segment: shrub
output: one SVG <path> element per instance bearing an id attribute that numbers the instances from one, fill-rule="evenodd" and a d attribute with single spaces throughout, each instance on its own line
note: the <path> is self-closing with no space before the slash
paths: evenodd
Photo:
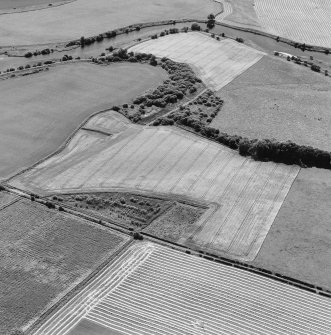
<path id="1" fill-rule="evenodd" d="M 199 23 L 193 23 L 191 26 L 191 30 L 194 31 L 200 31 L 201 29 L 200 25 L 197 24 Z"/>
<path id="2" fill-rule="evenodd" d="M 24 56 L 27 58 L 29 58 L 33 56 L 34 55 L 30 52 L 27 52 Z"/>
<path id="3" fill-rule="evenodd" d="M 244 39 L 240 37 L 237 37 L 236 40 L 237 42 L 242 43 L 244 42 Z"/>
<path id="4" fill-rule="evenodd" d="M 321 69 L 320 66 L 314 64 L 312 65 L 311 66 L 311 70 L 316 72 L 320 72 Z"/>

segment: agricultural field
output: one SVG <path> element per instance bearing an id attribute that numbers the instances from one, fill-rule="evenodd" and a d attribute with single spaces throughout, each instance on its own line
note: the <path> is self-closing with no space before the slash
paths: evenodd
<path id="1" fill-rule="evenodd" d="M 82 35 L 86 37 L 133 24 L 185 18 L 200 19 L 205 19 L 209 13 L 217 13 L 221 11 L 221 5 L 211 0 L 169 0 L 162 2 L 155 0 L 142 0 L 138 2 L 134 0 L 96 0 L 92 1 L 88 0 L 78 0 L 68 4 L 38 11 L 34 11 L 10 14 L 1 17 L 0 26 L 1 35 L 0 40 L 0 46 L 25 45 L 64 42 L 75 39 L 79 39 Z"/>
<path id="2" fill-rule="evenodd" d="M 0 179 L 4 178 L 36 162 L 56 150 L 84 119 L 93 113 L 110 107 L 114 104 L 121 104 L 150 88 L 162 83 L 167 77 L 165 71 L 158 67 L 140 64 L 114 64 L 110 66 L 104 67 L 86 63 L 77 63 L 51 67 L 48 71 L 23 77 L 0 81 L 0 95 L 2 110 L 0 117 L 0 152 L 1 156 Z"/>
<path id="3" fill-rule="evenodd" d="M 114 136 L 106 136 L 103 141 L 86 147 L 83 141 L 79 141 L 72 151 L 67 149 L 8 182 L 17 188 L 46 195 L 50 194 L 80 192 L 130 191 L 148 192 L 151 196 L 156 195 L 177 196 L 181 199 L 197 200 L 213 204 L 206 215 L 196 222 L 193 234 L 191 224 L 186 232 L 181 238 L 181 242 L 198 245 L 209 251 L 224 253 L 243 259 L 254 259 L 294 179 L 299 171 L 298 167 L 272 163 L 256 162 L 251 159 L 242 157 L 235 152 L 218 144 L 181 130 L 170 127 L 152 127 L 134 126 Z M 114 123 L 118 122 L 117 116 Z"/>
<path id="4" fill-rule="evenodd" d="M 329 151 L 331 147 L 331 116 L 328 109 L 331 104 L 331 97 L 330 93 L 331 83 L 330 77 L 326 77 L 320 73 L 316 73 L 307 68 L 273 56 L 265 56 L 257 63 L 218 92 L 218 95 L 225 101 L 222 109 L 212 121 L 211 126 L 230 134 L 235 134 L 252 138 L 274 138 L 280 141 L 290 140 L 300 145 L 308 145 Z"/>
<path id="5" fill-rule="evenodd" d="M 1 276 L 0 305 L 0 334 L 7 334 L 14 328 L 24 328 L 32 324 L 48 309 L 111 257 L 113 253 L 129 241 L 129 237 L 119 234 L 77 218 L 54 211 L 50 211 L 46 207 L 27 200 L 20 200 L 0 211 L 0 225 L 1 229 L 0 244 L 0 270 Z"/>
<path id="6" fill-rule="evenodd" d="M 114 222 L 128 228 L 134 228 L 135 230 L 144 228 L 164 212 L 169 210 L 169 208 L 173 206 L 173 202 L 169 200 L 157 199 L 135 194 L 123 193 L 97 193 L 79 194 L 59 195 L 50 197 L 50 200 L 56 201 L 60 205 L 70 206 L 73 209 L 86 213 L 103 220 Z"/>
<path id="7" fill-rule="evenodd" d="M 30 7 L 34 8 L 40 6 L 42 6 L 52 4 L 63 3 L 67 1 L 65 0 L 2 0 L 0 3 L 0 11 L 4 10 L 13 9 L 27 9 Z"/>
<path id="8" fill-rule="evenodd" d="M 218 90 L 229 83 L 235 78 L 245 71 L 263 57 L 264 53 L 228 39 L 218 41 L 205 34 L 194 32 L 190 32 L 164 36 L 160 38 L 147 41 L 132 47 L 128 50 L 135 52 L 151 53 L 159 57 L 167 57 L 177 62 L 187 63 L 193 67 L 207 86 L 214 90 Z"/>
<path id="9" fill-rule="evenodd" d="M 331 29 L 331 2 L 327 0 L 303 0 L 299 1 L 287 0 L 276 1 L 272 0 L 255 0 L 255 9 L 259 22 L 261 23 L 262 29 L 270 33 L 291 39 L 297 42 L 331 48 L 331 37 L 330 33 Z"/>
<path id="10" fill-rule="evenodd" d="M 215 263 L 150 243 L 139 243 L 132 246 L 101 273 L 61 309 L 55 313 L 36 331 L 35 335 L 51 335 L 114 334 L 178 335 L 205 334 L 216 335 L 225 334 L 248 335 L 263 334 L 270 335 L 283 334 L 328 335 L 331 325 L 331 306 L 330 299 L 246 271 Z"/>
<path id="11" fill-rule="evenodd" d="M 268 234 L 258 255 L 253 264 L 257 266 L 266 268 L 317 285 L 323 286 L 331 290 L 331 230 L 330 226 L 331 208 L 331 172 L 327 170 L 313 168 L 309 169 L 302 169 L 292 186 Z"/>
<path id="12" fill-rule="evenodd" d="M 216 17 L 217 21 L 241 27 L 246 27 L 256 29 L 261 29 L 261 26 L 255 11 L 254 0 L 222 0 L 224 8 L 224 13 Z"/>
<path id="13" fill-rule="evenodd" d="M 8 192 L 4 191 L 0 191 L 0 209 L 5 206 L 6 206 L 17 198 L 16 196 Z"/>

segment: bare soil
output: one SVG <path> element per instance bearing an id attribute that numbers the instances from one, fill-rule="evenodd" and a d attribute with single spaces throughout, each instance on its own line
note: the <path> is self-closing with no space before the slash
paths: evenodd
<path id="1" fill-rule="evenodd" d="M 0 179 L 8 176 L 23 168 L 27 167 L 56 150 L 84 119 L 94 112 L 111 107 L 115 104 L 121 104 L 150 88 L 162 83 L 167 75 L 163 69 L 141 64 L 115 64 L 111 66 L 103 67 L 86 63 L 77 63 L 58 66 L 50 69 L 49 71 L 18 78 L 10 79 L 0 82 L 0 97 L 2 109 L 0 117 L 0 152 L 1 156 Z"/>
<path id="2" fill-rule="evenodd" d="M 26 200 L 22 200 L 0 211 L 0 225 L 1 231 L 0 246 L 0 333 L 5 334 L 14 328 L 21 328 L 37 318 L 44 310 L 70 290 L 90 274 L 116 250 L 129 239 L 123 235 L 112 233 L 107 229 L 70 216 L 61 214 L 54 210 L 50 211 L 44 206 Z"/>
<path id="3" fill-rule="evenodd" d="M 326 150 L 331 150 L 331 115 L 328 110 L 331 103 L 331 79 L 319 73 L 315 73 L 308 68 L 273 56 L 265 56 L 257 63 L 217 93 L 225 101 L 222 110 L 213 121 L 211 125 L 225 132 L 253 138 L 274 138 L 281 141 L 290 140 L 302 145 L 309 145 Z"/>
<path id="4" fill-rule="evenodd" d="M 265 268 L 296 278 L 331 289 L 331 227 L 330 223 L 331 213 L 331 172 L 327 170 L 312 168 L 310 169 L 301 169 L 268 234 L 258 255 L 252 264 Z"/>

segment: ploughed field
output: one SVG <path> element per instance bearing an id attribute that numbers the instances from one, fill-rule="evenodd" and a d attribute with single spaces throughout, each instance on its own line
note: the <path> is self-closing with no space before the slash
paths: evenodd
<path id="1" fill-rule="evenodd" d="M 273 34 L 288 38 L 298 42 L 331 48 L 331 2 L 327 0 L 302 0 L 298 1 L 290 0 L 255 0 L 255 9 L 263 30 Z"/>
<path id="2" fill-rule="evenodd" d="M 228 39 L 218 41 L 205 34 L 194 32 L 190 32 L 163 36 L 157 39 L 152 39 L 134 46 L 129 49 L 129 51 L 145 53 L 151 53 L 159 57 L 166 57 L 178 62 L 188 63 L 196 70 L 201 78 L 208 87 L 214 90 L 218 90 L 230 82 L 262 58 L 264 53 Z"/>
<path id="3" fill-rule="evenodd" d="M 274 138 L 280 141 L 290 140 L 301 145 L 308 145 L 329 151 L 331 147 L 331 116 L 328 109 L 331 104 L 331 80 L 320 73 L 316 73 L 305 67 L 273 56 L 266 56 L 218 92 L 219 96 L 225 101 L 221 111 L 212 122 L 212 126 L 230 134 L 235 134 L 250 138 Z"/>
<path id="4" fill-rule="evenodd" d="M 140 243 L 132 246 L 92 281 L 62 308 L 55 313 L 37 330 L 36 335 L 116 334 L 177 335 L 205 334 L 217 335 L 226 334 L 241 335 L 258 334 L 269 335 L 292 334 L 317 335 L 328 334 L 331 326 L 331 306 L 330 299 L 245 271 L 206 260 L 151 243 Z"/>
<path id="5" fill-rule="evenodd" d="M 106 229 L 98 225 L 50 210 L 45 207 L 28 200 L 20 200 L 5 208 L 0 209 L 0 228 L 1 232 L 0 241 L 0 334 L 7 334 L 14 328 L 23 328 L 33 323 L 56 302 L 110 258 L 112 254 L 129 241 L 129 237 Z"/>
<path id="6" fill-rule="evenodd" d="M 244 259 L 254 259 L 291 185 L 299 170 L 298 166 L 288 166 L 281 164 L 258 162 L 240 156 L 235 152 L 218 144 L 181 130 L 171 127 L 146 127 L 128 124 L 125 118 L 114 112 L 108 112 L 103 115 L 108 118 L 108 132 L 114 135 L 105 135 L 89 130 L 80 130 L 69 145 L 63 151 L 24 173 L 13 178 L 9 183 L 18 188 L 43 194 L 106 191 L 136 191 L 159 195 L 172 195 L 181 198 L 197 200 L 210 204 L 209 209 L 196 223 L 185 231 L 178 242 L 191 245 L 197 245 L 213 252 L 221 252 Z M 89 123 L 93 125 L 93 118 Z M 114 123 L 111 122 L 114 114 Z"/>
<path id="7" fill-rule="evenodd" d="M 114 29 L 140 23 L 186 18 L 198 19 L 204 19 L 211 13 L 217 13 L 221 11 L 221 6 L 217 3 L 211 0 L 169 0 L 165 1 L 151 0 L 142 0 L 138 1 L 134 0 L 78 0 L 67 4 L 42 10 L 11 14 L 2 16 L 0 22 L 0 46 L 25 45 L 67 41 L 80 38 L 82 36 L 88 37 L 94 35 Z"/>
<path id="8" fill-rule="evenodd" d="M 0 81 L 1 112 L 0 117 L 0 152 L 1 156 L 0 179 L 7 177 L 15 172 L 36 162 L 56 150 L 83 120 L 94 112 L 108 108 L 115 104 L 120 104 L 126 102 L 133 97 L 144 92 L 146 89 L 154 87 L 163 82 L 166 77 L 166 72 L 159 68 L 141 64 L 114 64 L 108 67 L 103 67 L 85 63 L 77 63 L 51 67 L 49 71 L 17 78 Z"/>

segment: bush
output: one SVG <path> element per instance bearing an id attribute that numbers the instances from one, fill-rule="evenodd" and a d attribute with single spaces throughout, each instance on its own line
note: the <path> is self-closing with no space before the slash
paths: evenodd
<path id="1" fill-rule="evenodd" d="M 312 65 L 311 66 L 311 70 L 315 72 L 320 72 L 321 69 L 320 66 L 314 64 Z"/>
<path id="2" fill-rule="evenodd" d="M 201 29 L 200 25 L 197 24 L 199 23 L 193 23 L 191 26 L 191 30 L 194 31 L 200 31 Z"/>
<path id="3" fill-rule="evenodd" d="M 237 42 L 242 43 L 244 42 L 244 39 L 240 37 L 237 37 L 236 40 Z"/>
<path id="4" fill-rule="evenodd" d="M 27 52 L 24 56 L 27 58 L 29 58 L 33 56 L 34 55 L 30 52 Z"/>

